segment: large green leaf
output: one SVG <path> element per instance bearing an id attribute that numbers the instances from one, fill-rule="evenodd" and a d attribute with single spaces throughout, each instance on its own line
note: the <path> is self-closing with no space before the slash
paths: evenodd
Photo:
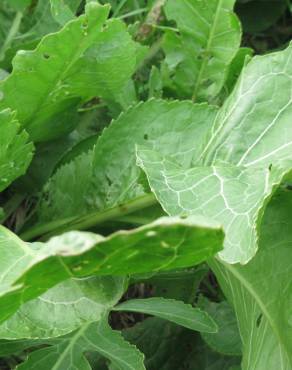
<path id="1" fill-rule="evenodd" d="M 215 259 L 210 263 L 227 297 L 233 305 L 238 319 L 243 345 L 243 370 L 256 370 L 269 369 L 290 370 L 292 366 L 292 286 L 291 282 L 292 270 L 292 234 L 291 213 L 292 199 L 290 191 L 281 191 L 276 194 L 266 212 L 261 230 L 260 245 L 258 253 L 252 261 L 245 266 L 229 265 Z"/>
<path id="2" fill-rule="evenodd" d="M 186 304 L 181 301 L 156 297 L 153 298 L 129 300 L 120 304 L 113 309 L 115 311 L 119 311 L 140 312 L 165 319 L 192 330 L 200 331 L 201 332 L 214 333 L 218 330 L 216 323 L 203 311 L 188 304 Z"/>
<path id="3" fill-rule="evenodd" d="M 84 355 L 84 352 L 93 351 L 99 352 L 103 356 L 109 360 L 115 369 L 126 370 L 145 370 L 143 361 L 144 357 L 142 353 L 137 350 L 134 346 L 125 341 L 120 333 L 111 329 L 107 322 L 107 317 L 98 323 L 88 324 L 82 327 L 71 336 L 66 338 L 57 345 L 42 349 L 31 353 L 28 358 L 24 363 L 17 367 L 18 370 L 32 370 L 41 368 L 45 370 L 83 369 L 85 370 L 92 369 Z"/>
<path id="4" fill-rule="evenodd" d="M 282 168 L 258 169 L 233 166 L 220 167 L 216 166 L 204 167 L 196 167 L 186 170 L 170 161 L 156 152 L 142 148 L 138 153 L 138 163 L 147 174 L 151 188 L 166 212 L 170 215 L 192 215 L 199 214 L 216 219 L 223 224 L 226 234 L 224 249 L 220 254 L 222 258 L 230 263 L 240 262 L 245 263 L 253 257 L 257 250 L 258 231 L 263 211 L 275 188 L 281 183 L 283 175 Z"/>
<path id="5" fill-rule="evenodd" d="M 205 148 L 201 156 L 204 164 L 232 164 L 250 167 L 266 167 L 280 160 L 291 159 L 292 134 L 291 125 L 292 103 L 290 95 L 292 84 L 291 76 L 292 58 L 292 44 L 287 49 L 263 56 L 254 57 L 245 67 L 231 95 L 224 104 L 217 117 L 213 128 L 210 132 Z"/>
<path id="6" fill-rule="evenodd" d="M 244 69 L 239 81 L 227 101 L 219 111 L 204 147 L 195 164 L 197 167 L 186 170 L 157 154 L 148 150 L 139 153 L 139 163 L 146 170 L 152 189 L 167 212 L 172 215 L 183 214 L 203 214 L 218 220 L 223 223 L 226 233 L 225 249 L 220 256 L 229 263 L 246 263 L 255 255 L 257 248 L 258 230 L 264 209 L 275 189 L 291 169 L 291 158 L 292 133 L 290 122 L 292 107 L 290 95 L 291 89 L 291 78 L 290 74 L 292 45 L 285 50 L 266 56 L 254 58 Z"/>
<path id="7" fill-rule="evenodd" d="M 37 298 L 22 305 L 17 312 L 0 326 L 0 338 L 12 340 L 26 338 L 35 339 L 39 338 L 43 339 L 57 337 L 72 332 L 87 323 L 99 321 L 103 315 L 115 305 L 123 295 L 125 287 L 125 278 L 101 277 L 89 277 L 81 279 L 70 279 L 52 288 L 44 294 Z"/>
<path id="8" fill-rule="evenodd" d="M 168 0 L 165 6 L 165 12 L 168 19 L 175 21 L 179 30 L 179 35 L 172 31 L 167 31 L 163 46 L 166 54 L 166 63 L 171 73 L 175 73 L 172 79 L 176 89 L 180 90 L 183 96 L 189 97 L 193 96 L 193 100 L 203 101 L 212 99 L 218 94 L 223 85 L 229 65 L 235 55 L 240 44 L 240 39 L 241 33 L 239 21 L 233 12 L 234 0 L 212 0 L 207 2 L 198 0 L 184 0 L 180 1 L 172 0 Z"/>
<path id="9" fill-rule="evenodd" d="M 0 185 L 0 192 L 19 176 L 24 174 L 33 156 L 33 145 L 29 140 L 28 134 L 23 130 L 20 129 L 19 122 L 15 119 L 15 115 L 9 110 L 4 110 L 0 112 Z"/>
<path id="10" fill-rule="evenodd" d="M 217 110 L 204 104 L 200 105 L 195 105 L 190 102 L 170 102 L 159 100 L 151 100 L 151 101 L 137 105 L 124 113 L 105 130 L 98 140 L 93 153 L 85 154 L 74 161 L 60 168 L 47 185 L 38 212 L 38 219 L 40 224 L 48 221 L 70 217 L 110 208 L 142 195 L 149 191 L 141 174 L 141 170 L 136 166 L 135 149 L 136 144 L 147 144 L 178 161 L 184 168 L 188 168 L 200 154 L 207 132 L 212 126 Z"/>
<path id="11" fill-rule="evenodd" d="M 39 243 L 29 244 L 22 241 L 14 234 L 2 226 L 0 230 L 1 279 L 0 290 L 0 321 L 3 321 L 16 312 L 21 304 L 39 296 L 55 285 L 71 277 L 84 277 L 92 275 L 123 275 L 167 270 L 192 266 L 201 262 L 211 257 L 222 248 L 223 240 L 223 233 L 219 225 L 212 221 L 201 218 L 182 219 L 178 218 L 162 218 L 151 224 L 129 231 L 120 231 L 107 237 L 88 233 L 72 232 L 53 238 L 44 245 Z"/>

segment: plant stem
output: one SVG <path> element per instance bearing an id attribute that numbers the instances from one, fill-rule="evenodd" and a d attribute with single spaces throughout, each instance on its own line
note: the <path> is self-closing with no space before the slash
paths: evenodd
<path id="1" fill-rule="evenodd" d="M 73 230 L 86 230 L 103 223 L 120 217 L 148 207 L 157 203 L 156 197 L 152 194 L 147 194 L 124 205 L 120 205 L 110 209 L 103 211 L 94 212 L 81 217 L 77 217 L 54 221 L 46 224 L 38 225 L 24 232 L 20 236 L 21 239 L 28 241 L 41 237 L 42 240 L 46 240 L 54 235 Z"/>
<path id="2" fill-rule="evenodd" d="M 12 42 L 15 36 L 18 32 L 21 22 L 23 16 L 22 12 L 17 12 L 15 16 L 12 24 L 8 34 L 4 42 L 0 51 L 0 60 L 3 60 L 6 50 L 8 49 Z"/>
<path id="3" fill-rule="evenodd" d="M 121 3 L 118 5 L 113 13 L 112 17 L 115 18 L 119 13 L 124 6 L 127 2 L 127 0 L 123 0 L 119 2 Z"/>
<path id="4" fill-rule="evenodd" d="M 19 206 L 25 198 L 26 196 L 23 194 L 21 194 L 17 193 L 9 199 L 3 207 L 4 212 L 5 214 L 3 218 L 1 219 L 0 220 L 1 223 L 4 223 Z"/>
<path id="5" fill-rule="evenodd" d="M 152 45 L 144 58 L 137 67 L 137 70 L 140 70 L 152 60 L 160 50 L 162 45 L 163 40 L 164 39 L 160 38 L 152 44 Z"/>
<path id="6" fill-rule="evenodd" d="M 129 17 L 141 14 L 147 11 L 149 9 L 145 8 L 140 8 L 142 9 L 138 9 L 128 13 L 122 15 L 116 18 L 118 19 L 122 19 L 129 18 Z"/>

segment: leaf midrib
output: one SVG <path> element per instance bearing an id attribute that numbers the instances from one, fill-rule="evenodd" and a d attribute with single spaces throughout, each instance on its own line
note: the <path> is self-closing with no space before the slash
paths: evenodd
<path id="1" fill-rule="evenodd" d="M 52 369 L 53 370 L 58 370 L 59 368 L 59 366 L 66 357 L 68 352 L 73 348 L 78 339 L 82 337 L 84 333 L 88 328 L 91 324 L 92 323 L 89 323 L 81 327 L 81 329 L 77 331 L 77 333 L 69 340 L 65 350 L 63 351 L 54 365 Z"/>
<path id="2" fill-rule="evenodd" d="M 202 78 L 206 68 L 209 54 L 211 49 L 214 36 L 217 25 L 219 18 L 220 11 L 222 6 L 222 1 L 224 0 L 219 0 L 217 4 L 216 13 L 215 11 L 214 21 L 210 29 L 208 37 L 208 41 L 204 52 L 206 56 L 203 60 L 200 68 L 199 71 L 198 77 L 195 85 L 193 94 L 192 99 L 194 101 L 196 100 L 197 94 L 198 91 L 201 83 Z"/>
<path id="3" fill-rule="evenodd" d="M 287 353 L 286 347 L 283 340 L 282 339 L 281 333 L 277 328 L 277 326 L 269 312 L 267 307 L 250 283 L 238 272 L 236 270 L 232 265 L 222 262 L 216 261 L 216 263 L 222 263 L 227 270 L 231 273 L 248 292 L 254 299 L 262 311 L 274 333 L 278 339 L 280 347 L 283 348 L 284 352 Z M 287 355 L 287 357 L 290 363 L 290 359 Z"/>

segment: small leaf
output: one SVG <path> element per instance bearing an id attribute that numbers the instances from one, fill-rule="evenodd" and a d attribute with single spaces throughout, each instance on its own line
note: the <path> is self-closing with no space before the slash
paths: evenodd
<path id="1" fill-rule="evenodd" d="M 113 308 L 113 310 L 118 311 L 141 312 L 165 319 L 192 330 L 210 333 L 215 333 L 218 328 L 215 323 L 207 313 L 182 302 L 182 301 L 155 297 L 154 298 L 142 299 L 135 299 L 124 302 Z"/>
<path id="2" fill-rule="evenodd" d="M 201 298 L 199 302 L 199 306 L 207 312 L 215 321 L 218 325 L 218 333 L 201 333 L 202 337 L 207 344 L 215 351 L 226 355 L 233 356 L 240 356 L 242 353 L 242 345 L 236 317 L 234 311 L 230 305 L 225 301 L 220 302 L 218 303 L 212 302 L 205 298 Z"/>
<path id="3" fill-rule="evenodd" d="M 0 112 L 0 130 L 1 134 L 0 139 L 0 191 L 4 190 L 13 181 L 18 177 L 24 174 L 31 161 L 33 154 L 33 145 L 29 140 L 28 134 L 23 130 L 20 129 L 19 122 L 15 119 L 15 115 L 9 110 L 4 110 Z"/>
<path id="4" fill-rule="evenodd" d="M 57 22 L 63 25 L 69 21 L 75 18 L 75 14 L 81 2 L 81 0 L 69 0 L 71 1 L 63 0 L 50 0 L 51 4 L 52 13 Z M 69 4 L 66 3 L 68 2 Z"/>

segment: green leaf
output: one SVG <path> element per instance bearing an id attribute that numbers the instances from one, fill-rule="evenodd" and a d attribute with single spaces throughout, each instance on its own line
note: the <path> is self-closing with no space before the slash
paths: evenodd
<path id="1" fill-rule="evenodd" d="M 1 108 L 9 107 L 17 112 L 17 117 L 26 128 L 34 141 L 41 141 L 48 140 L 61 135 L 71 130 L 70 121 L 63 127 L 58 125 L 59 121 L 74 114 L 74 108 L 81 98 L 70 93 L 70 76 L 72 69 L 81 56 L 95 43 L 101 31 L 102 26 L 106 19 L 108 12 L 108 6 L 103 7 L 97 4 L 91 3 L 86 6 L 86 14 L 67 24 L 60 32 L 46 36 L 34 51 L 19 51 L 13 61 L 13 73 L 1 83 L 0 88 L 2 99 L 0 103 Z"/>
<path id="2" fill-rule="evenodd" d="M 234 364 L 239 364 L 240 359 L 229 356 L 223 356 L 210 350 L 201 339 L 197 333 L 179 326 L 167 321 L 156 318 L 147 318 L 147 319 L 131 328 L 127 329 L 123 331 L 123 336 L 133 344 L 135 344 L 145 355 L 145 363 L 147 370 L 175 370 L 179 369 L 206 370 L 230 370 L 230 366 Z"/>
<path id="3" fill-rule="evenodd" d="M 51 13 L 50 2 L 47 0 L 38 0 L 37 3 L 30 7 L 25 13 L 19 12 L 16 14 L 5 7 L 1 8 L 0 16 L 4 18 L 1 25 L 3 30 L 1 36 L 1 41 L 3 37 L 3 42 L 0 54 L 1 67 L 8 70 L 11 70 L 11 62 L 18 50 L 31 50 L 35 48 L 42 37 L 47 34 L 58 31 L 60 29 L 60 25 L 54 20 Z"/>
<path id="4" fill-rule="evenodd" d="M 166 63 L 171 73 L 175 73 L 173 79 L 175 87 L 183 92 L 182 96 L 189 97 L 193 96 L 193 100 L 200 101 L 211 100 L 218 94 L 223 86 L 225 80 L 228 67 L 235 55 L 240 44 L 241 31 L 239 22 L 233 11 L 234 0 L 217 0 L 206 2 L 198 0 L 186 0 L 182 1 L 168 0 L 164 8 L 167 18 L 175 21 L 179 30 L 179 35 L 172 31 L 167 31 L 163 47 L 166 54 Z"/>
<path id="5" fill-rule="evenodd" d="M 124 292 L 125 286 L 125 278 L 101 277 L 89 277 L 82 279 L 70 279 L 52 288 L 44 294 L 37 298 L 22 305 L 17 312 L 0 326 L 0 338 L 12 340 L 24 338 L 35 339 L 39 338 L 43 339 L 57 337 L 67 334 L 88 323 L 97 321 L 120 300 Z"/>
<path id="6" fill-rule="evenodd" d="M 0 112 L 0 130 L 1 134 L 0 139 L 0 191 L 4 190 L 13 181 L 18 177 L 24 174 L 31 161 L 33 154 L 33 145 L 29 140 L 28 134 L 23 130 L 20 129 L 19 123 L 15 118 L 15 114 L 8 110 L 4 110 Z"/>
<path id="7" fill-rule="evenodd" d="M 227 297 L 234 307 L 238 321 L 243 344 L 243 370 L 280 369 L 287 370 L 292 368 L 292 324 L 291 318 L 292 287 L 291 283 L 292 269 L 291 260 L 292 256 L 291 241 L 292 236 L 291 213 L 292 200 L 290 191 L 280 191 L 274 197 L 265 214 L 261 230 L 260 245 L 259 251 L 252 261 L 245 266 L 233 266 L 214 259 L 210 264 L 216 275 Z"/>
<path id="8" fill-rule="evenodd" d="M 20 340 L 0 340 L 0 356 L 3 357 L 7 357 L 10 355 L 20 354 L 25 350 L 31 348 L 36 347 L 43 344 L 49 344 L 51 340 L 43 340 L 45 341 L 39 340 L 30 340 L 22 339 Z"/>
<path id="9" fill-rule="evenodd" d="M 238 49 L 237 53 L 233 59 L 229 67 L 228 72 L 225 83 L 224 89 L 226 94 L 229 95 L 232 91 L 240 75 L 245 64 L 250 60 L 253 55 L 253 50 L 249 48 L 245 47 L 240 47 L 242 48 Z"/>
<path id="10" fill-rule="evenodd" d="M 257 248 L 258 230 L 264 209 L 274 191 L 291 169 L 291 158 L 292 132 L 289 128 L 292 106 L 290 97 L 291 79 L 289 74 L 291 62 L 292 45 L 285 50 L 261 57 L 256 57 L 244 67 L 243 72 L 231 95 L 219 111 L 204 147 L 197 159 L 196 167 L 185 170 L 174 163 L 149 150 L 139 153 L 139 164 L 146 170 L 152 189 L 165 209 L 170 215 L 187 214 L 201 214 L 216 219 L 223 224 L 226 234 L 225 247 L 220 256 L 228 263 L 246 263 L 255 255 Z"/>
<path id="11" fill-rule="evenodd" d="M 141 281 L 148 284 L 152 285 L 152 295 L 156 297 L 164 297 L 164 298 L 181 300 L 185 302 L 193 303 L 198 289 L 201 282 L 204 277 L 208 272 L 208 267 L 205 265 L 201 265 L 194 268 L 180 270 L 176 270 L 167 272 L 161 272 L 152 276 L 145 282 L 145 278 L 141 277 Z M 138 274 L 137 276 L 133 277 L 135 281 L 140 281 Z"/>
<path id="12" fill-rule="evenodd" d="M 32 370 L 41 368 L 45 370 L 62 370 L 72 368 L 86 370 L 91 368 L 88 362 L 84 356 L 84 352 L 90 351 L 94 351 L 98 352 L 109 360 L 117 369 L 124 370 L 145 370 L 143 362 L 144 358 L 143 354 L 138 351 L 135 347 L 124 340 L 120 333 L 111 329 L 108 324 L 106 318 L 96 324 L 96 323 L 85 325 L 77 331 L 71 336 L 54 346 L 39 350 L 31 353 L 28 358 L 24 363 L 17 367 L 18 370 Z"/>
<path id="13" fill-rule="evenodd" d="M 9 0 L 9 5 L 14 8 L 18 11 L 22 11 L 28 6 L 29 6 L 32 1 L 33 0 Z"/>
<path id="14" fill-rule="evenodd" d="M 122 21 L 115 19 L 110 19 L 96 41 L 93 47 L 89 49 L 85 55 L 80 58 L 70 72 L 70 89 L 73 96 L 81 96 L 86 100 L 96 96 L 100 96 L 108 102 L 118 102 L 123 108 L 127 108 L 131 104 L 136 103 L 136 95 L 132 96 L 132 101 L 128 102 L 128 97 L 124 96 L 128 84 L 136 68 L 136 57 L 138 46 L 132 39 L 127 30 L 126 26 Z"/>
<path id="15" fill-rule="evenodd" d="M 113 309 L 115 311 L 119 311 L 140 312 L 165 319 L 192 330 L 210 333 L 215 333 L 218 328 L 214 321 L 210 317 L 209 315 L 197 308 L 195 308 L 188 304 L 186 304 L 181 301 L 156 297 L 152 298 L 144 299 L 135 299 L 124 302 L 120 304 Z"/>
<path id="16" fill-rule="evenodd" d="M 44 245 L 37 243 L 31 245 L 22 241 L 14 234 L 3 227 L 0 228 L 1 281 L 0 290 L 0 321 L 2 322 L 18 310 L 19 306 L 25 302 L 39 296 L 55 285 L 71 277 L 84 277 L 92 275 L 104 276 L 109 275 L 123 275 L 168 270 L 192 266 L 198 264 L 212 256 L 222 248 L 223 238 L 223 232 L 217 223 L 200 217 L 187 219 L 173 218 L 162 218 L 151 224 L 129 231 L 120 231 L 106 237 L 89 233 L 72 232 L 53 238 Z"/>
<path id="17" fill-rule="evenodd" d="M 60 168 L 47 185 L 40 205 L 38 209 L 39 224 L 53 220 L 96 212 L 122 204 L 150 192 L 141 175 L 141 170 L 136 166 L 135 145 L 147 143 L 176 160 L 186 168 L 190 166 L 200 154 L 202 149 L 201 142 L 203 143 L 216 115 L 217 109 L 206 105 L 195 105 L 190 102 L 170 102 L 159 100 L 152 100 L 131 108 L 124 113 L 107 128 L 97 141 L 91 160 L 91 154 L 81 156 L 74 161 Z M 195 136 L 197 145 L 193 145 Z M 81 178 L 83 183 L 80 187 L 79 185 Z M 175 146 L 176 152 L 172 151 Z"/>
<path id="18" fill-rule="evenodd" d="M 263 211 L 275 188 L 280 185 L 284 175 L 282 168 L 273 167 L 272 169 L 255 169 L 232 166 L 220 167 L 216 166 L 204 167 L 194 167 L 186 170 L 152 150 L 142 149 L 137 152 L 138 163 L 146 173 L 152 190 L 168 215 L 193 215 L 200 214 L 215 219 L 223 224 L 226 235 L 224 250 L 220 253 L 220 257 L 230 263 L 240 262 L 245 263 L 253 257 L 257 250 L 258 231 Z"/>
<path id="19" fill-rule="evenodd" d="M 290 100 L 292 55 L 292 44 L 283 51 L 273 53 L 263 56 L 256 56 L 246 65 L 231 95 L 226 101 L 216 118 L 215 124 L 211 131 L 201 158 L 206 165 L 215 164 L 234 164 L 238 166 L 255 167 L 266 167 L 281 160 L 291 159 L 292 131 L 289 127 L 292 110 L 292 105 Z"/>
<path id="20" fill-rule="evenodd" d="M 230 305 L 225 301 L 220 302 L 218 303 L 212 302 L 205 298 L 205 300 L 202 296 L 199 302 L 199 306 L 212 317 L 218 326 L 218 333 L 202 333 L 201 335 L 205 342 L 215 351 L 226 355 L 233 356 L 240 356 L 242 353 L 242 345 L 239 331 L 236 317 L 234 311 Z"/>
<path id="21" fill-rule="evenodd" d="M 81 2 L 81 0 L 68 1 L 64 0 L 50 0 L 51 4 L 52 13 L 57 22 L 63 25 L 69 21 L 75 18 L 75 14 Z M 66 3 L 68 2 L 69 4 Z"/>

